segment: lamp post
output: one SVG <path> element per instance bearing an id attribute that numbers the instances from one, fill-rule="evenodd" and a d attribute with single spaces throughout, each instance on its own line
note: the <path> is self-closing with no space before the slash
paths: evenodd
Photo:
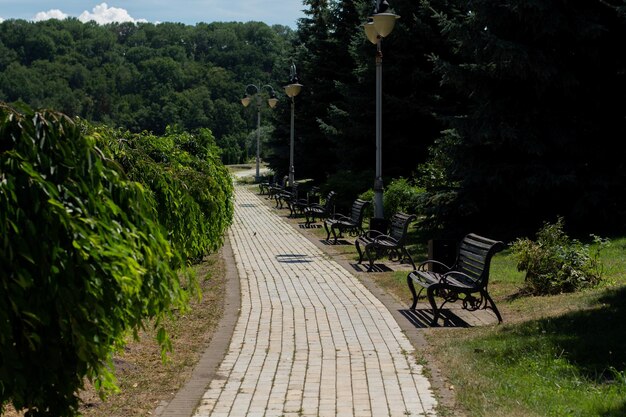
<path id="1" fill-rule="evenodd" d="M 302 86 L 299 82 L 296 70 L 296 66 L 292 63 L 290 70 L 290 83 L 284 87 L 287 96 L 291 98 L 291 116 L 290 139 L 290 147 L 289 186 L 293 186 L 295 178 L 294 155 L 294 124 L 295 96 L 300 93 Z"/>
<path id="2" fill-rule="evenodd" d="M 400 16 L 386 11 L 389 7 L 387 0 L 374 0 L 374 14 L 368 18 L 368 22 L 364 24 L 364 28 L 367 39 L 377 47 L 376 58 L 376 162 L 376 169 L 374 187 L 374 217 L 379 222 L 383 222 L 384 217 L 383 204 L 382 154 L 382 48 L 381 50 L 382 39 L 390 34 L 394 28 L 395 22 Z"/>
<path id="3" fill-rule="evenodd" d="M 260 96 L 261 89 L 252 83 L 245 87 L 245 94 L 241 101 L 241 102 L 245 108 L 251 103 L 252 97 L 257 96 L 257 127 L 256 150 L 256 170 L 255 181 L 258 182 L 260 178 L 260 132 L 261 110 L 261 94 Z M 273 88 L 269 85 L 265 85 L 261 87 L 268 89 L 270 98 L 267 101 L 270 108 L 274 108 L 278 101 Z"/>

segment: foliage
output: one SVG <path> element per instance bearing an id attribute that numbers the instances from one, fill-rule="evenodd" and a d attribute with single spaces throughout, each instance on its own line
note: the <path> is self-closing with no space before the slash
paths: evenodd
<path id="1" fill-rule="evenodd" d="M 596 248 L 591 252 L 590 246 L 582 243 L 575 239 L 570 239 L 563 230 L 563 218 L 559 217 L 555 224 L 546 223 L 538 232 L 536 241 L 532 241 L 526 238 L 517 239 L 512 245 L 512 249 L 517 259 L 518 270 L 526 271 L 525 284 L 525 292 L 535 295 L 555 294 L 575 291 L 582 288 L 594 286 L 602 280 L 602 265 L 599 259 L 601 249 L 608 244 L 608 240 L 595 237 Z"/>
<path id="2" fill-rule="evenodd" d="M 232 189 L 232 182 L 226 169 L 219 159 L 219 152 L 210 131 L 201 129 L 196 135 L 169 128 L 164 136 L 157 136 L 146 133 L 139 134 L 123 133 L 102 127 L 97 129 L 99 138 L 111 152 L 112 157 L 120 162 L 129 178 L 139 182 L 151 191 L 156 204 L 159 223 L 166 229 L 174 250 L 182 259 L 191 262 L 197 261 L 208 251 L 215 251 L 223 243 L 223 232 L 230 223 L 233 214 Z"/>
<path id="3" fill-rule="evenodd" d="M 384 210 L 388 217 L 392 216 L 394 213 L 401 212 L 409 214 L 418 214 L 418 211 L 420 203 L 420 196 L 424 193 L 424 189 L 420 187 L 411 184 L 409 180 L 401 177 L 393 180 L 385 188 L 383 196 L 383 200 Z"/>
<path id="4" fill-rule="evenodd" d="M 399 178 L 391 181 L 389 185 L 385 186 L 383 194 L 383 205 L 385 217 L 390 218 L 394 213 L 403 212 L 409 214 L 418 214 L 420 211 L 421 198 L 424 192 L 423 188 L 413 185 L 405 178 Z M 370 189 L 360 194 L 358 198 L 374 203 L 374 193 L 373 189 Z"/>
<path id="5" fill-rule="evenodd" d="M 52 19 L 38 22 L 7 20 L 0 22 L 0 100 L 8 102 L 22 101 L 35 108 L 53 108 L 72 116 L 78 116 L 91 122 L 100 122 L 136 133 L 146 131 L 161 135 L 168 125 L 178 125 L 189 132 L 209 127 L 218 143 L 228 142 L 227 137 L 243 137 L 253 126 L 252 114 L 247 115 L 239 100 L 247 83 L 270 82 L 275 64 L 292 34 L 290 28 L 279 26 L 270 27 L 260 22 L 199 24 L 192 26 L 174 23 L 113 23 L 99 26 L 93 22 L 84 23 L 72 18 L 63 20 Z M 235 151 L 241 152 L 245 143 L 241 143 L 224 155 L 229 156 Z"/>
<path id="6" fill-rule="evenodd" d="M 326 163 L 322 168 L 331 173 L 335 170 L 363 171 L 374 166 L 376 147 L 375 141 L 376 103 L 376 47 L 366 40 L 362 26 L 372 11 L 372 1 L 342 1 L 330 2 L 308 1 L 312 15 L 320 14 L 319 2 L 328 6 L 324 25 L 311 29 L 304 23 L 311 24 L 306 18 L 299 26 L 299 39 L 303 45 L 300 49 L 304 68 L 303 79 L 313 78 L 316 82 L 311 87 L 313 96 L 324 94 L 326 101 L 322 107 L 316 100 L 303 102 L 304 111 L 315 112 L 308 118 L 317 122 L 316 131 L 317 141 L 330 144 L 328 148 L 322 146 Z M 393 178 L 410 176 L 419 162 L 425 160 L 427 147 L 442 128 L 435 115 L 439 81 L 433 73 L 428 54 L 440 49 L 441 37 L 436 29 L 436 22 L 425 13 L 419 1 L 395 0 L 389 2 L 393 11 L 403 17 L 398 20 L 392 33 L 382 41 L 383 67 L 382 114 L 383 126 L 383 175 Z M 320 31 L 326 31 L 321 44 Z M 330 61 L 337 65 L 326 65 Z M 310 158 L 315 161 L 321 158 Z"/>
<path id="7" fill-rule="evenodd" d="M 322 194 L 332 190 L 336 192 L 336 202 L 337 210 L 343 213 L 348 212 L 355 199 L 359 197 L 362 192 L 370 187 L 373 182 L 374 176 L 373 171 L 356 172 L 345 170 L 340 170 L 328 178 L 322 190 Z"/>
<path id="8" fill-rule="evenodd" d="M 442 119 L 446 128 L 438 149 L 450 160 L 445 166 L 446 182 L 457 186 L 453 195 L 449 189 L 431 189 L 430 193 L 451 196 L 447 208 L 433 207 L 433 215 L 443 214 L 434 222 L 462 232 L 472 229 L 509 238 L 530 233 L 544 219 L 561 214 L 567 218 L 570 228 L 581 234 L 592 231 L 618 233 L 624 226 L 615 224 L 614 218 L 623 218 L 626 200 L 622 189 L 626 181 L 624 161 L 610 138 L 626 134 L 624 110 L 611 104 L 626 94 L 626 57 L 620 53 L 621 41 L 626 35 L 626 18 L 623 1 L 575 2 L 560 0 L 544 2 L 517 0 L 505 3 L 480 0 L 470 2 L 423 1 L 431 8 L 450 47 L 448 57 L 434 52 L 432 59 L 442 83 L 444 96 L 463 97 Z M 442 200 L 432 199 L 435 205 Z"/>
<path id="9" fill-rule="evenodd" d="M 184 306 L 187 298 L 174 268 L 179 262 L 160 226 L 151 193 L 143 186 L 127 179 L 119 165 L 107 156 L 97 145 L 100 140 L 96 132 L 82 132 L 80 126 L 62 114 L 50 111 L 37 112 L 24 108 L 21 114 L 5 105 L 0 105 L 0 114 L 0 266 L 0 408 L 9 401 L 18 409 L 27 409 L 27 416 L 69 416 L 75 414 L 78 404 L 77 392 L 86 376 L 102 393 L 115 388 L 111 353 L 122 345 L 129 331 L 138 332 L 145 318 L 154 318 L 157 328 L 165 315 Z M 163 349 L 168 347 L 168 337 L 161 328 L 157 336 Z"/>
<path id="10" fill-rule="evenodd" d="M 626 14 L 623 0 L 588 2 L 514 0 L 505 4 L 484 0 L 466 2 L 455 0 L 391 0 L 390 9 L 401 16 L 392 34 L 383 40 L 383 172 L 386 184 L 390 178 L 413 178 L 428 191 L 421 198 L 424 210 L 423 225 L 435 235 L 461 236 L 471 230 L 506 240 L 535 231 L 542 220 L 563 213 L 576 234 L 619 232 L 624 226 L 613 221 L 626 215 L 625 164 L 612 139 L 626 134 L 624 108 L 612 105 L 626 95 L 626 55 L 619 53 L 626 33 Z M 9 101 L 21 100 L 38 107 L 49 106 L 86 119 L 138 132 L 164 133 L 166 126 L 175 124 L 188 131 L 210 128 L 226 162 L 244 162 L 255 148 L 247 136 L 254 124 L 254 112 L 242 108 L 238 100 L 247 83 L 285 85 L 290 64 L 295 62 L 303 89 L 295 99 L 295 167 L 297 177 L 334 182 L 344 171 L 352 174 L 356 184 L 338 197 L 348 202 L 364 189 L 361 174 L 373 169 L 375 158 L 375 48 L 364 37 L 362 27 L 372 9 L 370 0 L 306 0 L 297 31 L 256 22 L 197 24 L 84 24 L 74 19 L 31 22 L 10 19 L 0 23 L 0 97 Z M 262 146 L 263 158 L 279 176 L 288 172 L 290 143 L 290 102 L 279 93 L 280 103 L 274 110 L 262 107 L 264 126 L 274 125 Z"/>

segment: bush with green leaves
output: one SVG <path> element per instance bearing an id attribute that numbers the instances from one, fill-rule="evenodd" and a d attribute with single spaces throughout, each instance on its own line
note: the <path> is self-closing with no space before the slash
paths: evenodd
<path id="1" fill-rule="evenodd" d="M 151 191 L 155 201 L 159 222 L 167 231 L 169 239 L 175 252 L 188 263 L 197 261 L 209 251 L 216 251 L 222 244 L 225 230 L 231 222 L 234 208 L 232 199 L 233 187 L 229 173 L 221 161 L 211 131 L 204 129 L 195 134 L 180 131 L 169 127 L 163 137 L 147 133 L 137 134 L 117 131 L 104 127 L 99 127 L 93 132 L 115 160 L 119 161 L 129 178 L 139 182 Z"/>
<path id="2" fill-rule="evenodd" d="M 385 211 L 390 216 L 398 212 L 403 212 L 409 214 L 418 214 L 420 200 L 419 202 L 420 197 L 425 191 L 424 189 L 412 184 L 408 179 L 400 177 L 401 178 L 393 179 L 385 188 L 383 199 L 383 203 Z"/>
<path id="3" fill-rule="evenodd" d="M 420 205 L 420 198 L 426 191 L 422 188 L 412 184 L 408 179 L 400 177 L 401 178 L 394 179 L 385 187 L 383 195 L 383 205 L 385 216 L 389 219 L 394 213 L 403 212 L 409 214 L 418 214 Z M 358 195 L 361 199 L 373 202 L 374 196 L 374 191 L 370 189 Z"/>
<path id="4" fill-rule="evenodd" d="M 512 245 L 512 250 L 516 257 L 518 270 L 526 272 L 524 292 L 533 295 L 546 295 L 570 292 L 597 285 L 602 280 L 602 265 L 599 259 L 601 249 L 609 243 L 608 239 L 603 239 L 593 235 L 594 243 L 593 248 L 588 244 L 584 244 L 578 240 L 569 238 L 563 229 L 564 225 L 563 218 L 558 218 L 556 224 L 547 223 L 538 231 L 536 242 L 526 238 L 517 239 Z"/>
<path id="5" fill-rule="evenodd" d="M 87 377 L 103 393 L 115 389 L 111 354 L 124 344 L 128 335 L 142 328 L 144 320 L 153 319 L 157 328 L 165 316 L 185 306 L 188 298 L 179 281 L 174 253 L 159 223 L 152 194 L 137 182 L 128 180 L 118 163 L 107 157 L 97 145 L 98 138 L 83 131 L 80 125 L 60 113 L 22 108 L 18 111 L 0 103 L 0 410 L 9 402 L 28 416 L 69 416 L 76 415 L 79 401 L 76 394 Z M 169 348 L 166 333 L 160 328 L 158 338 L 163 349 Z"/>

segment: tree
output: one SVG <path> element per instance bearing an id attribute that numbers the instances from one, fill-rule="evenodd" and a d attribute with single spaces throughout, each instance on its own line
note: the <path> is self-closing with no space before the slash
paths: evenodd
<path id="1" fill-rule="evenodd" d="M 281 26 L 270 27 L 260 22 L 199 24 L 193 27 L 175 23 L 154 24 L 115 23 L 101 26 L 92 22 L 86 24 L 72 18 L 61 21 L 29 22 L 17 20 L 8 20 L 0 23 L 0 99 L 10 102 L 21 100 L 35 107 L 53 108 L 92 121 L 128 129 L 135 133 L 146 130 L 163 135 L 167 126 L 175 124 L 190 131 L 209 128 L 219 142 L 223 137 L 244 135 L 247 130 L 239 100 L 246 84 L 259 82 L 274 83 L 274 67 L 287 43 L 294 35 L 291 29 Z M 273 119 L 263 118 L 271 123 Z"/>
<path id="2" fill-rule="evenodd" d="M 550 221 L 558 215 L 565 217 L 570 228 L 579 232 L 617 232 L 624 228 L 614 220 L 623 217 L 626 205 L 623 188 L 626 179 L 623 161 L 613 139 L 626 134 L 626 122 L 624 108 L 614 105 L 626 94 L 626 57 L 618 51 L 626 34 L 625 5 L 623 1 L 576 1 L 554 0 L 547 2 L 518 0 L 504 4 L 480 0 L 471 3 L 455 2 L 457 14 L 439 13 L 441 27 L 455 49 L 452 59 L 440 58 L 435 62 L 443 83 L 469 99 L 467 106 L 447 121 L 449 127 L 436 152 L 448 159 L 446 170 L 447 179 L 458 186 L 447 194 L 448 203 L 434 215 L 434 221 L 460 233 L 467 230 L 511 236 L 530 233 L 545 221 Z M 442 194 L 433 190 L 433 201 L 441 201 Z"/>
<path id="3" fill-rule="evenodd" d="M 391 2 L 392 10 L 401 17 L 397 22 L 393 33 L 382 41 L 383 60 L 383 174 L 387 184 L 392 178 L 409 177 L 426 158 L 426 150 L 441 129 L 441 123 L 434 117 L 440 106 L 438 79 L 433 74 L 429 55 L 442 50 L 444 45 L 436 22 L 419 2 L 397 0 Z M 352 190 L 344 190 L 350 194 L 345 197 L 349 200 L 373 185 L 375 160 L 375 60 L 376 48 L 366 40 L 362 25 L 372 12 L 372 1 L 350 2 L 338 1 L 334 3 L 331 22 L 332 46 L 324 55 L 330 63 L 333 94 L 327 94 L 328 101 L 323 114 L 318 119 L 322 133 L 330 139 L 336 160 L 336 166 L 330 169 L 339 177 L 349 176 L 354 179 Z"/>
<path id="4" fill-rule="evenodd" d="M 118 164 L 108 158 L 96 147 L 97 135 L 84 135 L 81 127 L 65 116 L 54 112 L 35 112 L 26 108 L 23 114 L 0 104 L 0 234 L 0 343 L 0 414 L 7 402 L 12 402 L 17 410 L 26 409 L 26 416 L 71 416 L 77 413 L 79 399 L 76 393 L 86 377 L 100 389 L 114 389 L 111 355 L 124 341 L 129 332 L 138 332 L 145 318 L 155 318 L 157 324 L 167 314 L 184 306 L 186 298 L 177 274 L 181 259 L 173 252 L 155 216 L 154 203 L 146 188 L 126 179 Z M 163 348 L 167 348 L 167 337 L 162 329 L 158 338 Z"/>

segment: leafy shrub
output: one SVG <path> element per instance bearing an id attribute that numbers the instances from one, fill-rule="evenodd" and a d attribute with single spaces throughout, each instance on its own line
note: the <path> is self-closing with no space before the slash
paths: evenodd
<path id="1" fill-rule="evenodd" d="M 219 153 L 210 130 L 201 130 L 194 135 L 169 128 L 164 136 L 157 136 L 147 133 L 137 134 L 115 131 L 105 127 L 99 127 L 94 133 L 113 158 L 120 162 L 129 178 L 139 182 L 150 190 L 155 200 L 159 223 L 167 230 L 167 235 L 176 253 L 186 262 L 195 262 L 209 251 L 214 251 L 222 245 L 224 232 L 230 223 L 233 215 L 232 184 L 229 173 L 219 158 Z"/>
<path id="2" fill-rule="evenodd" d="M 519 271 L 526 271 L 524 292 L 535 295 L 544 295 L 571 292 L 598 284 L 601 280 L 601 272 L 602 266 L 599 260 L 599 255 L 602 248 L 608 244 L 608 240 L 594 237 L 595 249 L 592 253 L 589 245 L 582 243 L 575 239 L 570 239 L 563 230 L 563 218 L 559 218 L 555 224 L 546 223 L 538 232 L 536 241 L 532 241 L 526 238 L 516 240 L 512 245 L 512 249 L 517 259 Z"/>
<path id="3" fill-rule="evenodd" d="M 385 188 L 383 195 L 383 205 L 385 216 L 389 219 L 394 213 L 401 212 L 409 214 L 417 214 L 419 209 L 420 202 L 419 201 L 421 195 L 425 192 L 423 188 L 411 184 L 410 181 L 404 178 L 398 178 L 391 181 Z M 374 191 L 370 189 L 358 195 L 360 198 L 374 203 Z"/>
<path id="4" fill-rule="evenodd" d="M 385 212 L 388 217 L 398 212 L 403 212 L 409 214 L 418 214 L 419 198 L 426 191 L 422 188 L 411 184 L 409 180 L 402 178 L 393 179 L 385 188 L 383 198 L 383 203 Z"/>
<path id="5" fill-rule="evenodd" d="M 186 305 L 187 296 L 181 287 L 177 272 L 173 267 L 176 257 L 158 221 L 152 194 L 138 183 L 127 179 L 120 166 L 96 146 L 98 136 L 81 131 L 81 127 L 62 114 L 50 111 L 36 112 L 24 107 L 22 114 L 0 103 L 0 410 L 9 401 L 18 409 L 27 409 L 27 416 L 70 416 L 76 414 L 78 405 L 77 392 L 86 376 L 103 392 L 115 389 L 111 360 L 112 352 L 123 345 L 127 335 L 140 329 L 144 319 L 153 318 L 157 326 L 165 315 Z M 163 350 L 169 345 L 162 327 L 157 334 Z"/>

